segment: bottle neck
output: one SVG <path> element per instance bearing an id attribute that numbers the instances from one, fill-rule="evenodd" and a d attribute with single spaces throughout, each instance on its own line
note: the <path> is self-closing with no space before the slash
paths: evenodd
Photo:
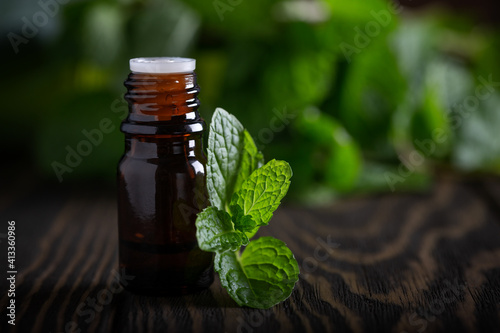
<path id="1" fill-rule="evenodd" d="M 194 72 L 186 73 L 162 74 L 136 73 L 131 72 L 124 84 L 127 89 L 125 99 L 129 104 L 129 114 L 122 124 L 121 130 L 127 134 L 163 136 L 167 135 L 176 136 L 194 133 L 201 133 L 204 129 L 204 121 L 200 116 L 198 110 L 200 104 L 198 98 L 199 89 Z"/>
<path id="2" fill-rule="evenodd" d="M 204 156 L 202 144 L 202 134 L 191 134 L 193 135 L 163 137 L 135 135 L 126 135 L 125 142 L 125 152 L 127 156 L 142 159 L 165 158 L 171 158 L 175 155 L 181 155 L 184 157 L 197 157 Z"/>

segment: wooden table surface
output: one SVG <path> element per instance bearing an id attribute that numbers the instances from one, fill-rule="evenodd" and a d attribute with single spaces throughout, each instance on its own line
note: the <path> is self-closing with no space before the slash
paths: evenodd
<path id="1" fill-rule="evenodd" d="M 137 296 L 116 288 L 117 271 L 117 231 L 115 199 L 112 195 L 98 191 L 70 191 L 38 186 L 24 191 L 19 183 L 15 191 L 4 191 L 0 198 L 1 226 L 2 293 L 0 298 L 1 316 L 0 332 L 201 332 L 500 332 L 500 181 L 493 179 L 463 181 L 442 180 L 426 194 L 392 194 L 346 199 L 323 208 L 282 207 L 277 211 L 269 227 L 261 228 L 260 235 L 272 235 L 285 241 L 294 253 L 301 269 L 300 279 L 289 300 L 269 310 L 258 310 L 238 307 L 221 287 L 217 277 L 210 289 L 194 295 L 170 298 Z M 6 238 L 8 220 L 16 220 L 16 326 L 7 325 Z"/>

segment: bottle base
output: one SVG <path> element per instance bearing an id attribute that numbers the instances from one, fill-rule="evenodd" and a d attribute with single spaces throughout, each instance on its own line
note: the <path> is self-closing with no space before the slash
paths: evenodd
<path id="1" fill-rule="evenodd" d="M 127 284 L 122 284 L 125 290 L 135 294 L 150 296 L 181 296 L 200 292 L 210 287 L 214 279 L 213 267 L 211 267 L 204 271 L 194 283 L 179 283 L 178 279 L 172 279 L 171 273 L 153 272 L 148 273 L 143 270 L 133 270 L 124 268 L 124 273 L 128 276 L 133 276 L 134 278 L 126 282 Z"/>

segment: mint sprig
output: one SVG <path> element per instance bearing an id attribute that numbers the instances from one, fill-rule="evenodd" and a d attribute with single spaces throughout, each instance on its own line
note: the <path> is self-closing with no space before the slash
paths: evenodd
<path id="1" fill-rule="evenodd" d="M 288 162 L 273 160 L 264 165 L 263 155 L 258 150 L 251 136 L 234 116 L 219 107 L 215 112 L 211 122 L 208 142 L 207 185 L 211 206 L 199 213 L 196 222 L 198 243 L 202 250 L 215 252 L 215 269 L 219 274 L 221 282 L 233 299 L 240 305 L 258 308 L 268 308 L 284 300 L 289 297 L 298 278 L 299 270 L 298 265 L 292 253 L 283 242 L 272 237 L 263 237 L 249 242 L 261 226 L 268 224 L 289 188 L 292 171 Z M 240 246 L 246 247 L 240 255 Z"/>

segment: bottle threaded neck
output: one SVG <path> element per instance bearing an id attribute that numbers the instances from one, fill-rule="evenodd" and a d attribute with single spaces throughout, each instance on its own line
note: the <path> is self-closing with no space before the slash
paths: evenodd
<path id="1" fill-rule="evenodd" d="M 198 110 L 200 104 L 198 96 L 200 90 L 196 80 L 195 72 L 183 73 L 143 73 L 131 72 L 124 84 L 127 89 L 125 99 L 129 104 L 129 115 L 122 125 L 122 132 L 147 135 L 164 134 L 177 134 L 199 132 L 203 130 L 204 124 L 203 120 L 200 116 Z"/>

